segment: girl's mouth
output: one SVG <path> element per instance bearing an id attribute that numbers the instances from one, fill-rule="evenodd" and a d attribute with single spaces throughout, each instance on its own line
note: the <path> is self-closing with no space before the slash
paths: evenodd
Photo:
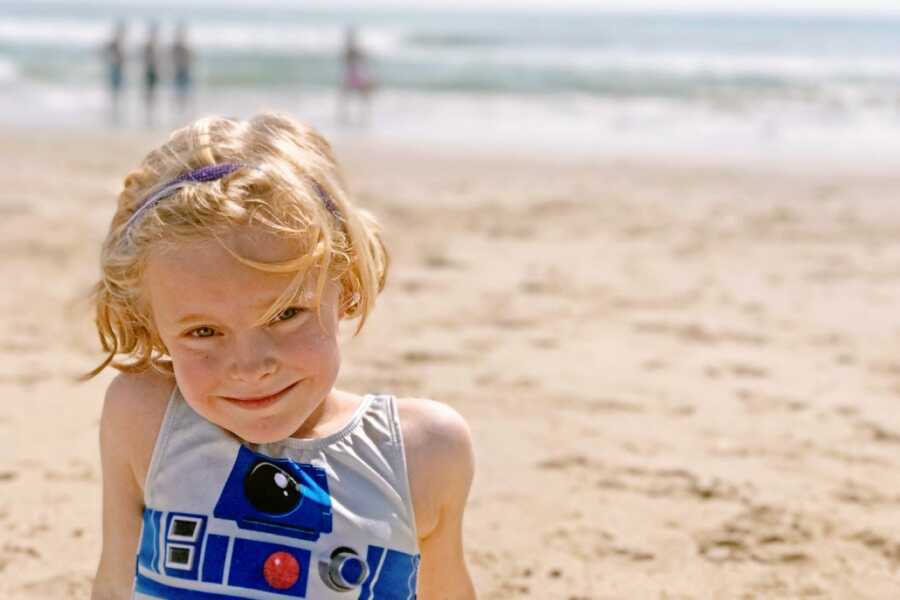
<path id="1" fill-rule="evenodd" d="M 260 409 L 272 405 L 292 389 L 300 382 L 298 381 L 271 395 L 261 397 L 247 398 L 241 398 L 222 396 L 222 398 L 243 408 L 252 409 Z"/>

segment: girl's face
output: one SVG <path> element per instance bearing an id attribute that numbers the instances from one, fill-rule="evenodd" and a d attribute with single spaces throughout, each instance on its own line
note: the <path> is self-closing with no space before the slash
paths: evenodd
<path id="1" fill-rule="evenodd" d="M 292 274 L 266 273 L 240 263 L 214 239 L 178 245 L 173 250 L 152 252 L 145 273 L 145 283 L 154 321 L 172 359 L 176 380 L 185 400 L 199 415 L 250 442 L 263 443 L 283 439 L 297 433 L 330 394 L 339 370 L 340 358 L 337 340 L 338 320 L 338 284 L 329 281 L 321 298 L 321 320 L 312 304 L 313 297 L 309 294 L 263 325 L 256 323 L 293 278 Z M 251 230 L 237 230 L 222 240 L 243 257 L 268 262 L 296 257 L 297 248 L 286 240 Z"/>

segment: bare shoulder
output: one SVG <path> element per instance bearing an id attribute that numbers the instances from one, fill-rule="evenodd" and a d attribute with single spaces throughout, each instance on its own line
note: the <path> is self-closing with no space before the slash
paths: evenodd
<path id="1" fill-rule="evenodd" d="M 431 400 L 416 398 L 398 398 L 398 406 L 410 484 L 419 536 L 424 537 L 436 527 L 442 511 L 453 510 L 462 512 L 474 474 L 474 458 L 472 438 L 469 426 L 460 414 L 450 406 Z"/>
<path id="2" fill-rule="evenodd" d="M 122 558 L 134 555 L 137 548 L 144 502 L 143 485 L 157 435 L 165 412 L 166 400 L 174 384 L 174 380 L 156 372 L 136 374 L 119 374 L 112 381 L 106 391 L 100 425 L 100 445 L 103 474 L 103 541 L 101 557 L 93 587 L 92 598 L 121 598 L 130 597 L 134 571 L 133 562 Z"/>
<path id="3" fill-rule="evenodd" d="M 155 371 L 147 371 L 142 373 L 120 373 L 112 381 L 107 389 L 101 419 L 101 447 L 104 452 L 108 450 L 128 458 L 138 484 L 142 487 L 166 408 L 168 399 L 175 385 L 174 378 Z"/>
<path id="4" fill-rule="evenodd" d="M 452 458 L 459 453 L 471 450 L 471 437 L 468 425 L 461 415 L 453 408 L 448 405 L 433 400 L 418 398 L 398 398 L 397 403 L 406 450 L 426 450 L 431 458 L 437 460 Z"/>

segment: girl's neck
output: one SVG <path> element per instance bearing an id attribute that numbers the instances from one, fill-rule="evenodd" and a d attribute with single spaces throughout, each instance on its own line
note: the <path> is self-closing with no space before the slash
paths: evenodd
<path id="1" fill-rule="evenodd" d="M 348 392 L 333 389 L 295 433 L 291 437 L 301 439 L 314 439 L 324 437 L 341 430 L 350 420 L 362 401 L 362 397 Z"/>

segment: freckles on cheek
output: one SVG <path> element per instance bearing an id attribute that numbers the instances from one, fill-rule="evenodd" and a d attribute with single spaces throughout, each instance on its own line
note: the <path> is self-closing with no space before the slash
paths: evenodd
<path id="1" fill-rule="evenodd" d="M 315 325 L 292 337 L 283 341 L 283 345 L 280 346 L 279 351 L 285 361 L 299 367 L 311 368 L 314 364 L 318 367 L 324 363 L 334 361 L 337 355 L 336 342 L 334 336 Z"/>
<path id="2" fill-rule="evenodd" d="M 173 364 L 181 385 L 190 388 L 203 388 L 212 377 L 216 369 L 216 361 L 214 355 L 206 351 L 181 351 L 172 354 Z"/>
<path id="3" fill-rule="evenodd" d="M 317 326 L 310 330 L 304 338 L 303 343 L 304 349 L 309 352 L 316 353 L 326 352 L 336 343 L 335 340 L 334 332 Z"/>

